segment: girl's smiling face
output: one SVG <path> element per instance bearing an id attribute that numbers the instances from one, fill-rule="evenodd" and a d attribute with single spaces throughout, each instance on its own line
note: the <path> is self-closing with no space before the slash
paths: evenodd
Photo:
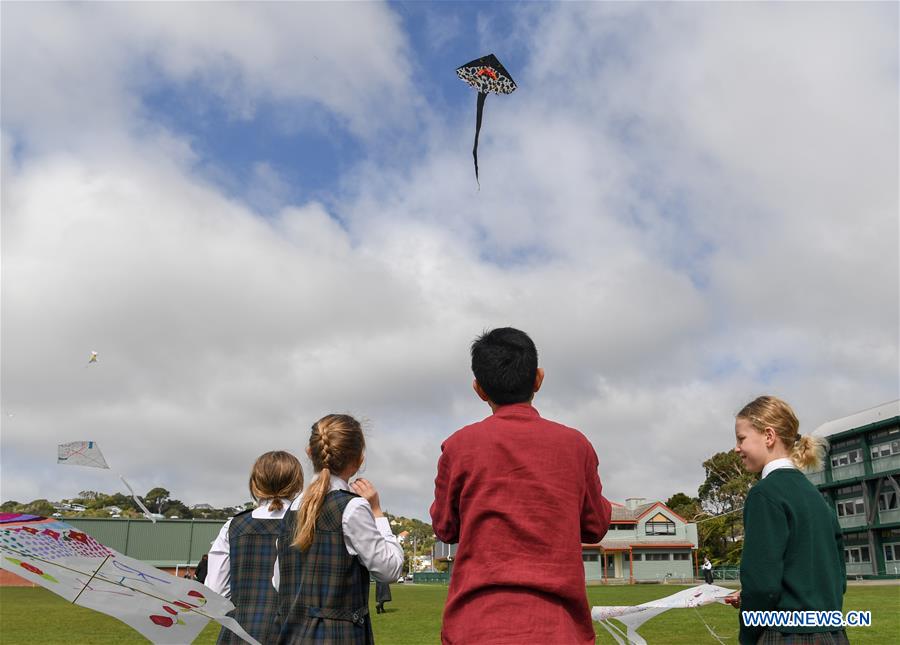
<path id="1" fill-rule="evenodd" d="M 757 473 L 761 471 L 770 458 L 770 450 L 766 433 L 759 432 L 747 419 L 737 418 L 735 424 L 736 445 L 735 450 L 740 456 L 745 469 L 749 472 Z"/>

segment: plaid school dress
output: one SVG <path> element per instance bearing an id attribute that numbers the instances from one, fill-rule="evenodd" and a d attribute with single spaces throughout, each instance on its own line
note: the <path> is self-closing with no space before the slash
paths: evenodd
<path id="1" fill-rule="evenodd" d="M 278 552 L 280 579 L 279 604 L 280 633 L 277 642 L 281 645 L 315 644 L 320 645 L 366 645 L 375 643 L 368 609 L 369 573 L 356 556 L 351 556 L 346 550 L 342 525 L 343 512 L 349 501 L 358 495 L 342 490 L 332 490 L 325 497 L 316 526 L 313 543 L 305 553 L 290 546 L 298 512 L 289 512 L 283 519 L 278 544 Z"/>
<path id="2" fill-rule="evenodd" d="M 827 632 L 797 633 L 785 633 L 767 629 L 762 634 L 758 640 L 756 645 L 849 645 L 849 641 L 844 629 Z"/>
<path id="3" fill-rule="evenodd" d="M 278 607 L 278 595 L 272 584 L 273 567 L 276 555 L 275 543 L 282 519 L 253 518 L 250 510 L 234 516 L 229 527 L 231 599 L 236 608 L 231 614 L 250 635 L 263 644 L 273 642 L 279 633 L 276 618 Z M 242 639 L 229 630 L 222 628 L 217 643 L 221 644 L 244 643 Z"/>

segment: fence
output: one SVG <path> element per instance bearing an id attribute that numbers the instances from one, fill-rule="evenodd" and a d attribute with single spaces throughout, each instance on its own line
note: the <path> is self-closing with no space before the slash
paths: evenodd
<path id="1" fill-rule="evenodd" d="M 724 567 L 717 567 L 712 570 L 713 576 L 714 579 L 723 580 L 739 580 L 740 576 L 740 569 L 736 566 L 728 566 Z"/>

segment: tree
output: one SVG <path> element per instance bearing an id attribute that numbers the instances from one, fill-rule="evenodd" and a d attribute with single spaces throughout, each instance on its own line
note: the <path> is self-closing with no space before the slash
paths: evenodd
<path id="1" fill-rule="evenodd" d="M 703 463 L 706 474 L 705 480 L 698 490 L 701 511 L 698 521 L 699 536 L 702 547 L 716 564 L 725 563 L 737 563 L 740 559 L 742 546 L 743 528 L 741 510 L 750 488 L 759 478 L 758 474 L 750 473 L 745 470 L 738 454 L 734 451 L 718 452 Z"/>
<path id="2" fill-rule="evenodd" d="M 680 492 L 675 494 L 664 503 L 676 513 L 690 522 L 694 520 L 703 512 L 699 498 L 692 498 L 684 493 Z"/>
<path id="3" fill-rule="evenodd" d="M 0 505 L 0 511 L 7 512 L 14 512 L 19 505 L 20 507 L 20 503 L 16 501 L 10 500 Z"/>
<path id="4" fill-rule="evenodd" d="M 176 499 L 169 499 L 162 507 L 161 513 L 167 517 L 176 516 L 183 519 L 188 519 L 192 518 L 192 513 L 188 507 L 182 502 Z"/>
<path id="5" fill-rule="evenodd" d="M 92 501 L 98 499 L 102 494 L 96 491 L 86 490 L 88 491 L 82 491 L 78 493 L 78 497 L 84 502 Z"/>
<path id="6" fill-rule="evenodd" d="M 145 504 L 155 513 L 160 513 L 163 506 L 170 498 L 170 492 L 162 487 L 155 487 L 148 492 L 144 497 Z"/>
<path id="7" fill-rule="evenodd" d="M 22 510 L 23 513 L 45 516 L 51 516 L 55 511 L 55 509 L 49 501 L 45 499 L 38 499 L 32 501 L 24 506 Z"/>

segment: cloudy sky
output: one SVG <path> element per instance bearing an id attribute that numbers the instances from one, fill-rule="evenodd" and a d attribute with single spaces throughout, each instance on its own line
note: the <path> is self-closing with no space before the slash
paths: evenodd
<path id="1" fill-rule="evenodd" d="M 2 500 L 62 499 L 85 489 L 118 490 L 112 473 L 54 464 L 57 442 L 96 439 L 111 465 L 143 492 L 161 484 L 187 503 L 231 504 L 247 499 L 246 479 L 254 457 L 272 448 L 303 452 L 311 422 L 328 412 L 349 412 L 367 420 L 368 469 L 388 511 L 427 519 L 440 442 L 457 428 L 490 413 L 471 391 L 467 346 L 484 329 L 512 324 L 530 332 L 548 375 L 535 403 L 542 414 L 583 430 L 597 450 L 607 497 L 662 497 L 697 490 L 705 457 L 731 446 L 734 412 L 758 394 L 774 393 L 794 404 L 806 432 L 831 419 L 898 398 L 898 5 L 894 3 L 584 4 L 2 3 Z M 513 95 L 488 98 L 480 146 L 481 190 L 476 187 L 471 157 L 476 95 L 453 74 L 458 64 L 495 52 L 520 86 Z M 92 349 L 101 362 L 86 367 Z"/>

